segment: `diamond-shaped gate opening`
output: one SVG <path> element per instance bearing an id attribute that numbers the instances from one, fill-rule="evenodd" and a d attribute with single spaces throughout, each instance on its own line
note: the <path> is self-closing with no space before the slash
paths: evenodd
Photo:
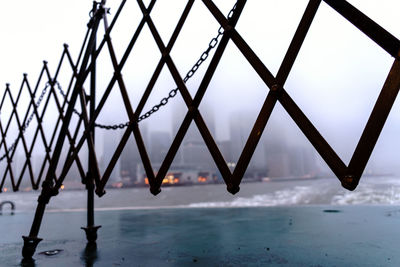
<path id="1" fill-rule="evenodd" d="M 139 184 L 143 184 L 148 181 L 142 162 L 140 154 L 135 141 L 134 137 L 130 133 L 129 139 L 126 144 L 116 165 L 112 174 L 111 175 L 109 183 L 110 183 L 112 187 L 130 186 Z M 148 132 L 145 123 L 140 125 L 140 131 L 144 141 L 147 146 L 148 144 Z M 116 180 L 115 177 L 119 177 Z"/>
<path id="2" fill-rule="evenodd" d="M 392 63 L 392 60 L 389 55 L 335 11 L 327 5 L 322 5 L 319 9 L 285 86 L 291 97 L 347 165 L 351 158 L 377 98 L 384 83 Z"/>
<path id="3" fill-rule="evenodd" d="M 227 46 L 202 102 L 200 105 L 200 111 L 230 169 L 233 171 L 236 166 L 265 99 L 268 93 L 268 89 L 243 56 L 235 45 L 230 42 Z M 218 128 L 213 129 L 213 124 Z"/>
<path id="4" fill-rule="evenodd" d="M 165 158 L 172 144 L 173 138 L 178 130 L 179 126 L 182 122 L 184 116 L 187 110 L 187 108 L 183 101 L 181 96 L 178 93 L 175 97 L 168 100 L 167 104 L 159 107 L 160 112 L 153 113 L 145 120 L 140 122 L 139 125 L 144 136 L 145 133 L 143 129 L 147 131 L 147 136 L 144 140 L 145 145 L 153 171 L 157 175 L 161 165 L 163 164 L 170 171 L 177 171 L 181 166 L 181 154 L 176 153 L 171 164 L 175 167 L 171 167 L 170 163 L 164 163 Z M 171 90 L 177 88 L 177 87 L 166 65 L 161 71 L 145 105 L 141 114 L 145 114 L 149 111 L 152 110 L 155 105 L 159 105 L 161 100 L 166 96 L 168 96 Z M 164 183 L 174 183 L 174 178 L 170 181 L 163 180 Z"/>

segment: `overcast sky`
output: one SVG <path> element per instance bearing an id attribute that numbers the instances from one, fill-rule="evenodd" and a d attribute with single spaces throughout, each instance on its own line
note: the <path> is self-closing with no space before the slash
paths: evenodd
<path id="1" fill-rule="evenodd" d="M 322 3 L 285 87 L 289 93 L 343 158 L 348 160 L 357 142 L 392 63 L 393 59 L 327 5 Z M 92 1 L 73 0 L 67 1 L 51 0 L 20 0 L 2 2 L 0 57 L 0 88 L 7 82 L 11 83 L 13 92 L 18 89 L 24 72 L 28 73 L 31 83 L 35 83 L 44 59 L 48 61 L 50 69 L 53 74 L 63 48 L 63 43 L 68 43 L 73 57 L 76 58 L 85 32 Z M 277 71 L 308 1 L 304 0 L 267 0 L 263 1 L 249 0 L 236 28 L 274 75 Z M 267 89 L 234 45 L 230 44 L 227 49 L 204 100 L 216 113 L 218 139 L 229 138 L 228 118 L 231 111 L 246 110 L 254 119 L 266 96 Z M 196 1 L 187 23 L 172 52 L 172 56 L 182 76 L 188 71 L 208 45 L 209 41 L 216 33 L 218 26 L 201 1 Z M 143 91 L 160 57 L 159 52 L 146 28 L 123 72 L 134 106 L 138 101 L 138 97 Z M 400 26 L 398 14 L 400 4 L 399 0 L 351 0 L 350 2 L 395 36 L 400 39 Z M 118 59 L 122 55 L 141 17 L 136 1 L 130 0 L 127 4 L 112 36 Z M 186 1 L 159 0 L 151 14 L 166 44 Z M 393 159 L 399 149 L 399 142 L 393 145 L 394 138 L 398 139 L 400 118 L 398 101 L 397 101 L 383 133 L 382 141 L 378 142 L 376 157 Z M 156 104 L 175 84 L 165 67 L 146 108 Z M 175 106 L 183 105 L 182 99 L 178 98 L 159 115 L 155 116 L 154 123 L 160 129 L 171 127 L 160 122 L 170 121 Z M 113 72 L 105 54 L 99 61 L 99 87 L 104 87 Z M 120 97 L 116 92 L 112 97 L 100 119 L 109 122 L 115 121 L 115 116 L 106 116 L 122 107 Z M 290 119 L 278 105 L 271 119 L 281 122 L 298 133 Z M 197 77 L 187 83 L 191 92 L 195 92 L 205 69 L 203 66 Z M 215 2 L 226 15 L 235 1 L 219 0 Z M 119 1 L 109 0 L 107 5 L 111 7 L 111 17 L 115 14 Z M 119 120 L 127 120 L 123 111 Z"/>

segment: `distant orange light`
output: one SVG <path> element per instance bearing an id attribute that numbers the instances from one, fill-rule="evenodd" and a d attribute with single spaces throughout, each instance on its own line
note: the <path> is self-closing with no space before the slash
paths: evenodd
<path id="1" fill-rule="evenodd" d="M 3 192 L 7 192 L 8 190 L 8 188 L 4 187 L 3 190 Z"/>
<path id="2" fill-rule="evenodd" d="M 118 183 L 114 183 L 113 182 L 112 187 L 117 188 L 122 188 L 123 187 L 123 183 L 121 182 L 116 182 Z"/>
<path id="3" fill-rule="evenodd" d="M 198 178 L 198 182 L 203 182 L 201 183 L 207 182 L 207 177 L 199 176 Z"/>
<path id="4" fill-rule="evenodd" d="M 65 186 L 63 185 L 61 185 L 60 189 L 63 190 L 64 190 Z"/>
<path id="5" fill-rule="evenodd" d="M 150 184 L 149 183 L 149 181 L 147 177 L 144 179 L 146 185 Z"/>

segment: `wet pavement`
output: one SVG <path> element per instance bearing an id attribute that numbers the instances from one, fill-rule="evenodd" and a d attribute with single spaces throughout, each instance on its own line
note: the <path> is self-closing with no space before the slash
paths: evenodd
<path id="1" fill-rule="evenodd" d="M 10 215 L 5 212 L 0 217 L 0 266 L 186 266 L 400 266 L 399 248 L 400 244 L 400 207 L 391 206 L 290 206 L 288 207 L 160 209 L 148 210 L 104 210 L 96 212 L 96 223 L 102 225 L 98 232 L 99 236 L 97 246 L 86 246 L 85 233 L 79 228 L 86 223 L 86 214 L 82 212 L 50 212 L 45 214 L 39 237 L 44 239 L 38 246 L 32 262 L 21 262 L 22 235 L 28 234 L 33 214 L 27 212 Z"/>

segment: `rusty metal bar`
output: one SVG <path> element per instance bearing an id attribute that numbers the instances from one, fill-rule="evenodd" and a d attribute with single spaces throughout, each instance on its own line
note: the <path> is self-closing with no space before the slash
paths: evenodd
<path id="1" fill-rule="evenodd" d="M 300 22 L 292 40 L 279 69 L 276 76 L 277 85 L 284 86 L 284 85 L 291 70 L 299 52 L 313 21 L 322 0 L 310 0 L 307 6 Z"/>
<path id="2" fill-rule="evenodd" d="M 399 60 L 400 45 L 400 41 L 395 37 L 352 5 L 344 0 L 323 0 L 330 6 L 371 39 L 380 46 L 391 55 Z"/>
<path id="3" fill-rule="evenodd" d="M 400 62 L 397 58 L 393 64 L 373 109 L 357 146 L 349 164 L 348 176 L 346 180 L 342 183 L 344 187 L 350 190 L 354 190 L 358 184 L 361 176 L 363 172 L 384 125 L 389 114 L 400 89 Z"/>

